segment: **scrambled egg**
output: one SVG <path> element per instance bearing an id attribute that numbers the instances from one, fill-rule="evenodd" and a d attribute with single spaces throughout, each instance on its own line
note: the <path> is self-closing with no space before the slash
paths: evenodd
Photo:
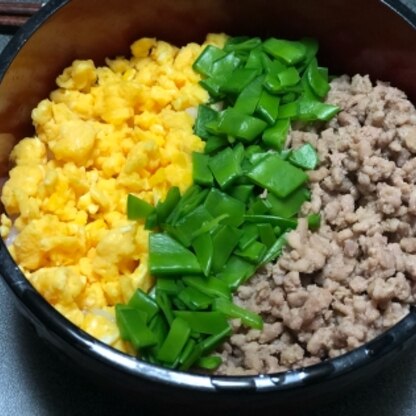
<path id="1" fill-rule="evenodd" d="M 209 35 L 203 45 L 192 43 L 180 49 L 152 38 L 142 38 L 131 45 L 132 58 L 107 59 L 106 66 L 96 67 L 92 60 L 75 60 L 56 80 L 58 88 L 50 94 L 50 98 L 41 101 L 31 114 L 37 135 L 21 140 L 13 149 L 10 157 L 14 166 L 2 190 L 1 200 L 7 213 L 1 216 L 0 234 L 5 238 L 12 256 L 33 285 L 54 307 L 75 324 L 93 336 L 121 350 L 128 348 L 120 339 L 114 316 L 114 304 L 127 302 L 137 287 L 148 291 L 153 283 L 147 269 L 148 247 L 148 233 L 140 222 L 128 221 L 126 217 L 126 199 L 130 192 L 153 204 L 164 198 L 170 186 L 178 186 L 183 192 L 192 182 L 191 152 L 203 150 L 203 142 L 192 133 L 196 106 L 209 98 L 198 83 L 200 76 L 192 70 L 192 64 L 207 44 L 222 46 L 225 40 L 224 35 Z"/>

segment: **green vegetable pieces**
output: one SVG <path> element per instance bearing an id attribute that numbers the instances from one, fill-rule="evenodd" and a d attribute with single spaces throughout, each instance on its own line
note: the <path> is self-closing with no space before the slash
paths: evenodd
<path id="1" fill-rule="evenodd" d="M 231 334 L 230 319 L 239 319 L 243 325 L 260 330 L 263 326 L 262 317 L 232 303 L 233 292 L 253 275 L 258 268 L 277 259 L 285 246 L 287 232 L 295 228 L 302 204 L 310 198 L 307 171 L 315 169 L 319 162 L 317 152 L 310 143 L 295 149 L 285 149 L 292 122 L 326 122 L 339 111 L 338 107 L 322 102 L 329 90 L 327 69 L 318 66 L 316 55 L 319 46 L 312 38 L 298 41 L 270 38 L 264 41 L 259 38 L 237 37 L 228 39 L 223 49 L 211 45 L 207 46 L 192 66 L 202 77 L 200 84 L 210 93 L 210 103 L 199 106 L 193 132 L 205 141 L 205 153 L 193 153 L 193 185 L 181 196 L 178 188 L 171 188 L 165 199 L 154 207 L 131 194 L 127 200 L 128 219 L 143 221 L 150 231 L 148 268 L 157 281 L 152 296 L 137 290 L 127 305 L 116 305 L 116 317 L 122 338 L 132 344 L 144 360 L 182 370 L 195 366 L 212 371 L 221 364 L 221 357 L 209 354 Z M 311 213 L 308 218 L 309 229 L 314 230 L 320 226 L 320 215 Z"/>

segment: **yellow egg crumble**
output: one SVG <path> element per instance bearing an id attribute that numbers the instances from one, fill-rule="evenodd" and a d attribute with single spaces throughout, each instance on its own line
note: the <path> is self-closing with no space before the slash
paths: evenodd
<path id="1" fill-rule="evenodd" d="M 106 66 L 96 67 L 92 60 L 75 60 L 56 80 L 58 88 L 32 111 L 32 118 L 36 132 L 34 137 L 25 138 L 16 145 L 10 156 L 13 166 L 3 187 L 1 199 L 7 214 L 2 214 L 0 232 L 16 262 L 33 285 L 54 307 L 75 324 L 93 336 L 122 350 L 127 348 L 120 339 L 114 316 L 114 304 L 127 302 L 137 287 L 148 291 L 153 282 L 147 271 L 148 235 L 142 223 L 126 220 L 126 196 L 131 193 L 153 204 L 164 198 L 170 186 L 178 186 L 183 192 L 192 182 L 191 152 L 203 150 L 204 143 L 192 132 L 197 105 L 208 100 L 208 95 L 199 84 L 200 76 L 192 70 L 192 64 L 208 43 L 222 47 L 225 41 L 224 35 L 209 35 L 203 45 L 192 43 L 180 49 L 168 43 L 151 38 L 141 38 L 131 45 L 132 58 L 106 59 Z"/>

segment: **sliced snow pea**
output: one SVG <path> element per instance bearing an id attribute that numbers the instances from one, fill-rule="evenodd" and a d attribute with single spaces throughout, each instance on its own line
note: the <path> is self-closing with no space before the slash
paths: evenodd
<path id="1" fill-rule="evenodd" d="M 174 186 L 169 189 L 164 201 L 159 201 L 156 206 L 157 221 L 160 224 L 164 223 L 170 214 L 178 203 L 181 197 L 179 189 L 177 186 Z"/>
<path id="2" fill-rule="evenodd" d="M 278 226 L 282 229 L 288 229 L 286 228 L 292 229 L 296 228 L 297 224 L 297 219 L 289 219 L 277 216 L 271 215 L 248 215 L 250 214 L 244 216 L 244 221 L 258 224 L 265 223 L 271 224 L 273 227 Z"/>
<path id="3" fill-rule="evenodd" d="M 202 310 L 206 309 L 211 305 L 213 298 L 192 287 L 186 287 L 177 294 L 177 298 L 182 301 L 185 306 L 187 310 Z"/>
<path id="4" fill-rule="evenodd" d="M 212 270 L 215 272 L 219 272 L 226 262 L 238 243 L 241 233 L 237 228 L 229 225 L 222 225 L 214 232 L 212 236 L 213 248 L 214 252 L 212 258 Z"/>
<path id="5" fill-rule="evenodd" d="M 236 199 L 241 201 L 245 203 L 249 198 L 252 195 L 253 191 L 254 185 L 250 184 L 241 184 L 243 185 L 239 185 L 232 187 L 229 191 L 229 195 Z"/>
<path id="6" fill-rule="evenodd" d="M 315 57 L 318 51 L 319 46 L 317 40 L 313 38 L 305 38 L 301 39 L 302 44 L 304 45 L 306 49 L 305 54 L 305 62 L 308 64 L 313 57 Z"/>
<path id="7" fill-rule="evenodd" d="M 260 223 L 255 227 L 257 228 L 260 241 L 268 248 L 272 246 L 272 245 L 276 239 L 276 234 L 274 230 L 274 227 L 269 223 Z"/>
<path id="8" fill-rule="evenodd" d="M 284 120 L 279 120 L 271 127 L 267 129 L 263 132 L 262 139 L 263 143 L 275 150 L 280 150 L 284 147 L 289 130 L 290 126 L 290 119 L 282 119 Z"/>
<path id="9" fill-rule="evenodd" d="M 304 44 L 300 42 L 296 41 L 292 41 L 273 38 L 270 38 L 263 42 L 263 48 L 267 53 L 276 58 L 281 59 L 285 63 L 291 65 L 296 64 L 304 59 L 306 55 L 306 48 Z"/>
<path id="10" fill-rule="evenodd" d="M 307 170 L 312 170 L 316 168 L 319 162 L 319 159 L 316 151 L 312 145 L 307 143 L 296 149 L 292 150 L 291 154 L 288 159 L 291 163 L 297 166 Z"/>
<path id="11" fill-rule="evenodd" d="M 314 213 L 309 215 L 308 215 L 307 219 L 309 228 L 312 230 L 315 230 L 319 228 L 321 222 L 321 218 L 320 214 Z"/>
<path id="12" fill-rule="evenodd" d="M 329 71 L 327 67 L 318 67 L 318 70 L 322 77 L 327 81 L 329 80 Z"/>
<path id="13" fill-rule="evenodd" d="M 231 303 L 231 293 L 261 266 L 277 259 L 286 243 L 286 232 L 297 225 L 296 217 L 303 202 L 310 197 L 305 185 L 308 177 L 303 170 L 315 168 L 318 162 L 315 150 L 308 144 L 294 150 L 284 148 L 291 121 L 326 121 L 339 111 L 338 107 L 321 102 L 328 89 L 328 70 L 318 66 L 316 59 L 317 43 L 308 38 L 300 42 L 271 38 L 263 42 L 258 38 L 238 37 L 228 39 L 224 49 L 208 45 L 194 64 L 194 69 L 205 77 L 201 83 L 219 105 L 203 105 L 199 107 L 193 131 L 205 141 L 204 154 L 193 153 L 193 185 L 181 197 L 178 188 L 168 192 L 165 201 L 157 203 L 155 208 L 142 204 L 134 218 L 145 220 L 145 226 L 153 229 L 159 226 L 164 232 L 149 234 L 149 271 L 157 277 L 155 301 L 143 293 L 135 294 L 129 303 L 136 311 L 137 328 L 145 326 L 144 334 L 153 333 L 154 343 L 141 348 L 141 356 L 150 362 L 184 370 L 194 365 L 210 371 L 222 363 L 220 357 L 206 355 L 232 333 L 226 318 L 240 318 L 245 325 L 260 329 L 262 325 L 261 317 Z M 309 227 L 314 230 L 320 223 L 320 216 L 312 213 L 308 218 Z M 132 342 L 130 333 L 119 318 L 121 335 Z M 150 341 L 137 338 L 134 342 L 138 346 Z"/>
<path id="14" fill-rule="evenodd" d="M 238 243 L 239 250 L 243 250 L 253 242 L 259 237 L 259 231 L 256 224 L 244 224 L 241 230 L 242 232 L 241 236 Z"/>
<path id="15" fill-rule="evenodd" d="M 306 70 L 306 75 L 310 86 L 316 95 L 321 98 L 324 98 L 327 94 L 330 88 L 327 80 L 318 68 L 318 66 L 316 58 L 312 58 Z"/>
<path id="16" fill-rule="evenodd" d="M 225 80 L 221 90 L 226 93 L 234 94 L 238 94 L 259 75 L 259 70 L 255 69 L 242 68 L 238 68 L 230 74 Z"/>
<path id="17" fill-rule="evenodd" d="M 178 359 L 181 352 L 188 340 L 190 335 L 190 328 L 186 321 L 178 317 L 173 320 L 169 332 L 165 340 L 161 346 L 159 350 L 157 355 L 157 359 L 165 363 L 172 364 Z"/>
<path id="18" fill-rule="evenodd" d="M 221 112 L 218 119 L 218 132 L 231 136 L 232 136 L 245 142 L 251 142 L 260 135 L 267 126 L 267 123 L 260 119 L 242 113 L 232 108 L 230 108 Z"/>
<path id="19" fill-rule="evenodd" d="M 234 251 L 234 254 L 256 265 L 260 263 L 264 255 L 266 254 L 267 248 L 263 243 L 257 241 L 253 241 L 247 246 L 243 249 L 238 249 Z"/>
<path id="20" fill-rule="evenodd" d="M 255 111 L 263 89 L 262 87 L 263 85 L 264 76 L 260 76 L 256 78 L 241 91 L 236 100 L 233 108 L 243 114 L 251 115 Z"/>
<path id="21" fill-rule="evenodd" d="M 157 292 L 164 292 L 169 295 L 174 295 L 178 293 L 181 289 L 181 287 L 178 283 L 177 279 L 163 277 L 159 277 L 156 281 L 156 288 Z"/>
<path id="22" fill-rule="evenodd" d="M 140 289 L 136 289 L 136 290 L 130 299 L 127 305 L 138 310 L 145 312 L 147 316 L 146 318 L 146 322 L 150 321 L 159 310 L 159 308 L 155 300 L 153 299 L 147 294 Z"/>
<path id="23" fill-rule="evenodd" d="M 316 120 L 327 121 L 334 117 L 341 109 L 337 106 L 333 105 L 320 102 L 320 101 L 304 98 L 297 101 L 298 111 L 296 116 L 294 115 L 293 117 L 306 121 L 312 121 Z"/>
<path id="24" fill-rule="evenodd" d="M 300 77 L 298 72 L 295 67 L 290 67 L 278 73 L 277 76 L 279 80 L 282 87 L 288 87 L 296 85 L 300 80 Z"/>
<path id="25" fill-rule="evenodd" d="M 204 222 L 199 229 L 195 230 L 192 235 L 192 238 L 195 239 L 201 235 L 207 233 L 211 233 L 221 224 L 225 223 L 225 221 L 229 218 L 230 214 L 224 213 L 211 220 Z"/>
<path id="26" fill-rule="evenodd" d="M 212 351 L 220 345 L 226 339 L 231 335 L 232 331 L 231 327 L 229 326 L 230 327 L 226 328 L 222 331 L 216 334 L 211 335 L 202 340 L 200 344 L 199 344 L 203 354 L 208 353 Z"/>
<path id="27" fill-rule="evenodd" d="M 283 104 L 287 104 L 294 101 L 298 98 L 298 96 L 297 92 L 295 92 L 291 91 L 281 95 L 281 102 L 280 102 L 283 106 Z"/>
<path id="28" fill-rule="evenodd" d="M 228 140 L 226 136 L 213 136 L 208 139 L 207 138 L 206 144 L 204 149 L 204 153 L 209 154 L 214 153 L 220 149 L 221 149 L 229 145 L 229 144 Z"/>
<path id="29" fill-rule="evenodd" d="M 214 61 L 213 62 L 211 68 L 211 76 L 214 78 L 218 78 L 223 79 L 233 72 L 242 65 L 242 61 L 240 57 L 238 57 L 235 51 L 232 51 Z"/>
<path id="30" fill-rule="evenodd" d="M 261 60 L 262 58 L 262 64 L 265 72 L 269 74 L 277 74 L 283 71 L 288 68 L 288 66 L 278 59 L 274 59 L 270 58 L 268 54 L 264 52 L 262 54 Z"/>
<path id="31" fill-rule="evenodd" d="M 264 86 L 270 93 L 275 94 L 280 93 L 283 89 L 281 82 L 278 77 L 277 74 L 270 72 L 265 77 L 263 82 Z"/>
<path id="32" fill-rule="evenodd" d="M 228 195 L 218 190 L 219 189 L 212 188 L 209 192 L 204 203 L 204 205 L 214 218 L 224 214 L 228 214 L 228 218 L 225 218 L 221 223 L 232 225 L 238 227 L 243 221 L 243 217 L 245 213 L 245 207 L 244 203 L 239 200 Z"/>
<path id="33" fill-rule="evenodd" d="M 157 313 L 152 319 L 149 323 L 149 328 L 155 336 L 156 340 L 156 345 L 152 347 L 152 353 L 155 355 L 160 347 L 163 343 L 167 335 L 169 328 L 167 322 L 162 313 Z"/>
<path id="34" fill-rule="evenodd" d="M 297 101 L 293 101 L 282 105 L 279 108 L 277 119 L 290 119 L 298 116 L 299 112 L 299 102 Z"/>
<path id="35" fill-rule="evenodd" d="M 193 287 L 199 290 L 207 295 L 214 297 L 223 297 L 227 299 L 231 297 L 231 293 L 229 288 L 227 284 L 218 278 L 212 277 L 205 278 L 200 276 L 184 276 L 182 279 L 185 284 L 191 287 Z"/>
<path id="36" fill-rule="evenodd" d="M 263 68 L 262 67 L 262 58 L 263 52 L 261 46 L 259 45 L 251 50 L 248 55 L 245 65 L 246 68 L 257 69 Z"/>
<path id="37" fill-rule="evenodd" d="M 259 215 L 266 214 L 270 210 L 271 206 L 268 200 L 263 198 L 257 197 L 255 199 L 254 197 L 252 201 L 249 205 L 249 207 L 247 211 L 246 210 L 247 214 Z"/>
<path id="38" fill-rule="evenodd" d="M 228 52 L 233 51 L 245 51 L 249 52 L 256 48 L 260 46 L 262 42 L 259 37 L 254 37 L 241 36 L 237 37 L 232 37 L 228 39 L 224 46 L 224 51 Z"/>
<path id="39" fill-rule="evenodd" d="M 195 238 L 192 244 L 194 250 L 197 258 L 201 266 L 204 275 L 207 276 L 209 275 L 211 270 L 212 260 L 214 253 L 214 248 L 212 238 L 209 232 L 201 234 Z"/>
<path id="40" fill-rule="evenodd" d="M 191 329 L 191 330 L 199 333 L 213 335 L 221 332 L 229 328 L 229 324 L 224 314 L 220 312 L 216 311 L 175 311 L 174 313 L 176 317 L 179 317 L 186 321 Z"/>
<path id="41" fill-rule="evenodd" d="M 263 329 L 263 321 L 261 317 L 257 314 L 253 312 L 246 309 L 240 307 L 234 304 L 230 301 L 226 299 L 220 298 L 216 298 L 213 303 L 213 309 L 220 312 L 229 317 L 234 319 L 236 318 L 240 319 L 246 325 L 255 329 Z"/>
<path id="42" fill-rule="evenodd" d="M 193 63 L 192 68 L 197 72 L 206 76 L 211 75 L 213 62 L 226 55 L 225 51 L 213 45 L 208 45 L 202 52 L 198 57 L 196 61 Z"/>
<path id="43" fill-rule="evenodd" d="M 209 160 L 209 156 L 205 154 L 197 152 L 192 152 L 192 171 L 193 181 L 197 184 L 205 186 L 212 186 L 213 182 L 213 178 L 212 173 L 209 168 L 208 165 Z"/>
<path id="44" fill-rule="evenodd" d="M 264 256 L 261 263 L 261 266 L 271 262 L 273 261 L 281 255 L 283 248 L 286 244 L 286 234 L 282 234 L 274 243 L 268 250 Z"/>
<path id="45" fill-rule="evenodd" d="M 156 301 L 165 318 L 169 325 L 171 325 L 172 321 L 173 321 L 174 317 L 172 309 L 172 305 L 167 293 L 158 290 L 156 294 Z"/>
<path id="46" fill-rule="evenodd" d="M 258 163 L 247 173 L 247 177 L 250 178 L 253 182 L 280 197 L 284 197 L 288 195 L 304 183 L 309 177 L 300 169 L 285 161 L 277 154 L 272 153 Z"/>
<path id="47" fill-rule="evenodd" d="M 139 198 L 132 194 L 128 194 L 127 201 L 127 216 L 129 220 L 145 219 L 153 212 L 155 208 L 150 204 L 143 199 Z"/>
<path id="48" fill-rule="evenodd" d="M 269 124 L 274 124 L 276 120 L 278 114 L 279 108 L 280 98 L 274 95 L 270 94 L 267 90 L 263 89 L 263 90 L 257 104 L 256 108 L 256 112 Z"/>
<path id="49" fill-rule="evenodd" d="M 259 162 L 268 157 L 272 154 L 271 153 L 267 151 L 263 151 L 258 153 L 253 153 L 248 157 L 248 161 L 250 164 L 251 165 L 249 169 L 248 167 L 248 170 L 259 163 Z"/>
<path id="50" fill-rule="evenodd" d="M 171 298 L 172 305 L 172 309 L 173 308 L 177 310 L 193 310 L 197 308 L 192 307 L 188 304 L 183 301 L 183 300 L 178 297 L 180 296 L 175 296 Z"/>
<path id="51" fill-rule="evenodd" d="M 136 349 L 151 346 L 156 344 L 157 340 L 155 336 L 145 323 L 146 321 L 145 313 L 137 310 L 137 309 L 129 306 L 121 305 L 116 305 L 116 318 L 119 328 L 123 329 L 121 335 L 127 340 L 131 342 Z"/>
<path id="52" fill-rule="evenodd" d="M 232 255 L 220 273 L 217 274 L 217 278 L 224 282 L 232 291 L 236 290 L 239 285 L 250 277 L 256 271 L 256 266 L 235 255 Z"/>
<path id="53" fill-rule="evenodd" d="M 245 146 L 240 142 L 239 141 L 232 149 L 232 150 L 235 156 L 236 160 L 239 165 L 240 168 L 242 166 L 240 166 L 245 157 Z"/>
<path id="54" fill-rule="evenodd" d="M 222 89 L 225 84 L 227 77 L 231 75 L 237 68 L 241 66 L 242 62 L 241 58 L 237 54 L 236 52 L 232 51 L 217 59 L 213 61 L 209 71 L 210 78 L 207 78 L 200 81 L 201 86 L 203 86 L 209 92 L 211 96 L 216 97 L 220 97 L 224 95 Z"/>
<path id="55" fill-rule="evenodd" d="M 214 370 L 220 366 L 222 362 L 222 358 L 219 356 L 209 356 L 205 357 L 201 357 L 195 362 L 196 367 L 207 370 Z"/>
<path id="56" fill-rule="evenodd" d="M 201 267 L 195 255 L 189 250 L 184 247 L 168 235 L 163 233 L 150 233 L 149 240 L 149 271 L 154 276 L 176 276 L 186 274 L 197 274 L 202 272 Z"/>
<path id="57" fill-rule="evenodd" d="M 218 99 L 224 98 L 224 94 L 221 93 L 221 88 L 224 81 L 224 77 L 222 77 L 218 79 L 216 78 L 209 78 L 201 80 L 199 83 L 203 88 L 207 90 L 210 95 L 210 96 L 214 97 Z"/>
<path id="58" fill-rule="evenodd" d="M 196 349 L 196 342 L 192 337 L 192 331 L 190 337 L 184 347 L 178 359 L 178 363 L 179 367 L 180 368 L 191 359 L 193 353 Z M 198 357 L 195 357 L 191 365 L 197 360 L 198 360 Z"/>
<path id="59" fill-rule="evenodd" d="M 208 189 L 204 189 L 197 185 L 192 185 L 183 195 L 178 202 L 174 208 L 171 212 L 166 220 L 167 223 L 174 225 L 183 217 L 198 207 L 205 199 L 208 193 Z"/>
<path id="60" fill-rule="evenodd" d="M 185 247 L 189 247 L 189 244 L 190 246 L 192 240 L 190 235 L 185 232 L 183 232 L 180 228 L 173 226 L 169 224 L 163 224 L 163 231 L 179 243 Z"/>
<path id="61" fill-rule="evenodd" d="M 241 170 L 240 163 L 235 153 L 229 146 L 210 158 L 208 162 L 208 167 L 212 173 L 215 179 L 221 188 L 226 188 L 236 180 L 241 174 Z"/>
<path id="62" fill-rule="evenodd" d="M 211 122 L 216 121 L 218 117 L 218 112 L 214 110 L 210 107 L 206 105 L 199 105 L 198 107 L 197 116 L 194 125 L 194 133 L 203 139 L 207 140 L 212 137 L 212 133 L 206 129 L 206 125 Z"/>
<path id="63" fill-rule="evenodd" d="M 158 218 L 156 210 L 154 209 L 153 211 L 149 213 L 149 214 L 146 218 L 145 223 L 145 227 L 143 227 L 147 230 L 151 230 L 155 229 L 158 225 Z"/>
<path id="64" fill-rule="evenodd" d="M 185 247 L 189 247 L 193 240 L 195 231 L 200 229 L 203 224 L 214 219 L 208 210 L 202 205 L 200 205 L 192 211 L 178 220 L 173 227 L 166 228 L 166 231 L 176 237 Z"/>
<path id="65" fill-rule="evenodd" d="M 269 192 L 266 198 L 270 205 L 270 214 L 281 217 L 286 218 L 291 218 L 296 215 L 299 211 L 302 204 L 310 198 L 310 192 L 305 186 L 301 186 L 287 196 L 283 198 L 278 197 Z"/>

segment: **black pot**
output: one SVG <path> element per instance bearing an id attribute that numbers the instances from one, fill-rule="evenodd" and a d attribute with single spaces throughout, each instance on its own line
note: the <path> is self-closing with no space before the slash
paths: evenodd
<path id="1" fill-rule="evenodd" d="M 52 0 L 15 35 L 0 57 L 0 133 L 9 133 L 7 147 L 14 144 L 12 137 L 20 138 L 31 133 L 30 110 L 53 89 L 55 77 L 75 58 L 92 58 L 99 64 L 105 57 L 128 53 L 129 44 L 141 36 L 154 36 L 180 45 L 189 41 L 202 41 L 208 32 L 288 37 L 313 36 L 320 41 L 321 61 L 330 66 L 332 73 L 369 73 L 373 79 L 389 80 L 392 84 L 406 91 L 410 98 L 416 99 L 416 30 L 416 15 L 397 1 L 355 0 L 276 1 L 218 0 L 154 0 L 150 1 L 108 0 Z M 40 337 L 76 363 L 77 367 L 113 391 L 119 391 L 131 400 L 148 398 L 156 404 L 162 396 L 164 401 L 202 409 L 215 409 L 220 402 L 222 409 L 246 409 L 255 402 L 256 408 L 272 405 L 278 409 L 298 407 L 300 397 L 304 405 L 335 398 L 337 394 L 371 377 L 407 350 L 416 341 L 416 313 L 415 308 L 399 323 L 374 340 L 347 354 L 307 368 L 278 374 L 238 377 L 214 377 L 173 371 L 148 364 L 119 352 L 92 338 L 65 319 L 36 292 L 17 267 L 4 244 L 0 241 L 0 273 L 16 300 L 20 310 L 34 325 Z M 7 173 L 7 154 L 1 154 L 0 177 Z"/>

